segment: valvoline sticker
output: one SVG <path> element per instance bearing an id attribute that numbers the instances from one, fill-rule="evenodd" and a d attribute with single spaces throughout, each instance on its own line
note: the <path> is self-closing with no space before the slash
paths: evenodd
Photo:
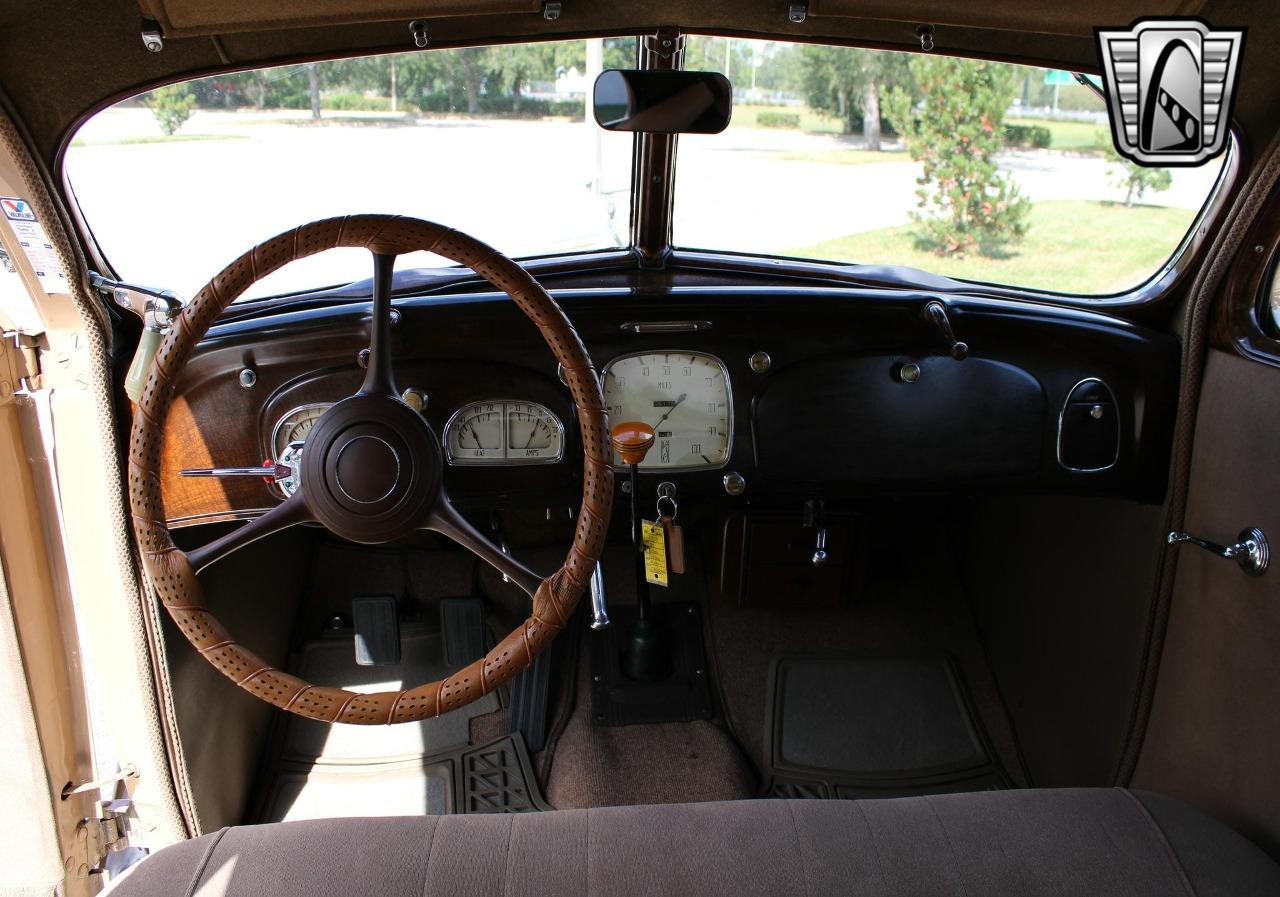
<path id="1" fill-rule="evenodd" d="M 26 200 L 12 197 L 0 197 L 0 209 L 3 209 L 4 214 L 9 220 L 35 222 L 36 216 L 30 204 Z"/>

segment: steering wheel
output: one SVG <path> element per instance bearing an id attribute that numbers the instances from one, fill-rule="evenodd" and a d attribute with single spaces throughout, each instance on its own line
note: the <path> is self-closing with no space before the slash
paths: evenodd
<path id="1" fill-rule="evenodd" d="M 177 317 L 157 352 L 134 418 L 129 455 L 129 477 L 133 524 L 150 584 L 179 628 L 200 654 L 226 676 L 257 697 L 289 712 L 324 721 L 361 724 L 384 724 L 420 720 L 460 707 L 498 688 L 526 668 L 565 626 L 588 583 L 603 546 L 612 502 L 613 481 L 607 419 L 598 378 L 583 344 L 559 306 L 525 270 L 492 248 L 465 234 L 419 219 L 381 215 L 362 215 L 316 221 L 269 239 L 234 261 L 199 292 Z M 391 286 L 395 256 L 419 250 L 435 253 L 468 267 L 507 294 L 534 323 L 563 369 L 578 413 L 584 452 L 583 494 L 573 542 L 562 567 L 545 580 L 509 556 L 467 522 L 451 504 L 442 485 L 442 446 L 424 418 L 400 400 L 392 369 Z M 359 391 L 329 408 L 310 431 L 301 459 L 300 489 L 263 515 L 198 549 L 186 552 L 175 546 L 166 525 L 158 471 L 164 428 L 180 373 L 216 317 L 255 282 L 292 261 L 336 247 L 363 247 L 373 253 L 374 273 L 371 333 L 367 371 Z M 532 597 L 532 614 L 481 659 L 442 680 L 406 690 L 365 694 L 313 684 L 274 668 L 240 644 L 207 607 L 197 572 L 261 537 L 306 522 L 317 522 L 339 537 L 361 543 L 384 543 L 423 529 L 443 533 L 501 571 Z"/>

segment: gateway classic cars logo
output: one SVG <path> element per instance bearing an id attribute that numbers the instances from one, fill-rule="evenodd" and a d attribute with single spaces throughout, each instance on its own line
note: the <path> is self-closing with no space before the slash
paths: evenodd
<path id="1" fill-rule="evenodd" d="M 1212 29 L 1196 18 L 1141 19 L 1128 30 L 1095 29 L 1102 64 L 1114 143 L 1118 153 L 1143 166 L 1196 166 L 1219 154 L 1225 146 L 1244 33 L 1244 29 Z"/>

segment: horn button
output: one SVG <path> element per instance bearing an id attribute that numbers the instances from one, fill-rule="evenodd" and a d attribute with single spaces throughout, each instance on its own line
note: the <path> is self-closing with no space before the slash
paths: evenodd
<path id="1" fill-rule="evenodd" d="M 421 525 L 439 495 L 442 467 L 442 454 L 438 440 L 421 415 L 397 399 L 380 395 L 357 395 L 333 405 L 309 432 L 302 460 L 305 500 L 319 522 L 343 538 L 362 543 L 385 542 L 410 533 Z"/>
<path id="2" fill-rule="evenodd" d="M 401 471 L 400 455 L 393 444 L 379 435 L 361 433 L 338 443 L 330 453 L 330 459 L 327 465 L 331 487 L 345 504 L 369 505 L 376 504 L 392 496 L 399 482 Z"/>

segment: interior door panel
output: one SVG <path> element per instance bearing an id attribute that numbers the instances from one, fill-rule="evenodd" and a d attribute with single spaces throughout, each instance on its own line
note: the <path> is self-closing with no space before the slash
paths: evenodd
<path id="1" fill-rule="evenodd" d="M 1280 717 L 1274 702 L 1274 684 L 1280 680 L 1280 576 L 1274 568 L 1261 577 L 1246 576 L 1236 564 L 1184 544 L 1179 550 L 1170 620 L 1159 671 L 1151 717 L 1133 785 L 1181 797 L 1213 813 L 1275 855 L 1280 855 Z M 1280 532 L 1280 464 L 1280 370 L 1215 349 L 1207 358 L 1197 419 L 1184 530 L 1205 538 L 1229 544 L 1243 527 L 1258 526 L 1274 540 Z"/>

